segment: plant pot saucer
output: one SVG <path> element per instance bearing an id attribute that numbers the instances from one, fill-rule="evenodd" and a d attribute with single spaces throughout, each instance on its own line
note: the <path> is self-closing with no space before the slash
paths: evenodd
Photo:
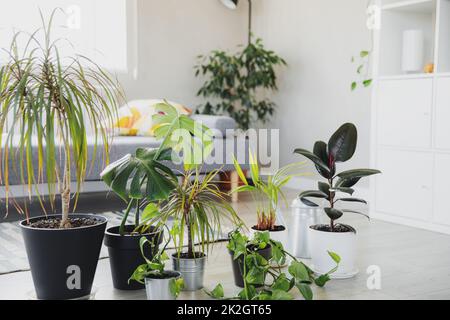
<path id="1" fill-rule="evenodd" d="M 359 269 L 355 269 L 347 273 L 333 273 L 329 275 L 331 279 L 339 280 L 340 279 L 347 279 L 355 277 L 359 272 Z M 316 270 L 314 265 L 310 265 L 309 267 L 316 275 L 320 275 L 324 273 L 323 272 L 319 272 Z"/>
<path id="2" fill-rule="evenodd" d="M 96 287 L 92 287 L 91 293 L 89 295 L 73 299 L 68 299 L 71 300 L 95 300 L 95 295 L 97 294 L 98 290 L 98 288 Z M 41 300 L 39 299 L 38 299 L 35 291 L 33 290 L 26 292 L 27 301 L 28 300 Z"/>

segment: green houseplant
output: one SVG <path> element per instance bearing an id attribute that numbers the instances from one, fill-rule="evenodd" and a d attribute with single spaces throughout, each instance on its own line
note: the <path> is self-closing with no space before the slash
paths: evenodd
<path id="1" fill-rule="evenodd" d="M 284 250 L 283 245 L 279 242 L 271 239 L 269 232 L 256 233 L 252 239 L 245 236 L 238 228 L 229 234 L 230 239 L 228 246 L 233 265 L 233 269 L 236 285 L 243 288 L 236 297 L 230 299 L 255 300 L 290 300 L 294 298 L 292 290 L 295 286 L 303 298 L 307 300 L 313 299 L 313 293 L 311 289 L 312 283 L 322 288 L 330 279 L 330 275 L 337 270 L 341 258 L 335 253 L 329 252 L 329 260 L 336 265 L 327 273 L 316 277 L 311 269 Z M 213 291 L 207 293 L 212 297 L 218 299 L 224 299 L 224 291 L 222 285 L 218 284 Z M 273 263 L 279 266 L 285 263 L 286 256 L 290 256 L 293 259 L 288 268 L 288 274 L 282 272 L 280 268 L 272 267 Z"/>
<path id="2" fill-rule="evenodd" d="M 274 114 L 276 106 L 274 102 L 267 98 L 261 98 L 260 92 L 268 90 L 277 91 L 277 84 L 276 67 L 285 66 L 286 62 L 274 52 L 266 49 L 261 39 L 257 39 L 255 42 L 251 42 L 245 47 L 233 54 L 218 50 L 211 52 L 209 56 L 200 55 L 198 64 L 195 68 L 195 75 L 207 78 L 197 95 L 209 100 L 199 108 L 198 112 L 205 114 L 226 114 L 235 119 L 241 129 L 247 130 L 256 121 L 266 122 Z"/>
<path id="3" fill-rule="evenodd" d="M 135 281 L 143 284 L 145 283 L 148 300 L 175 300 L 179 295 L 184 285 L 184 281 L 180 272 L 174 271 L 165 270 L 165 263 L 169 258 L 165 251 L 170 241 L 170 236 L 165 243 L 164 247 L 155 253 L 152 258 L 147 257 L 145 253 L 145 246 L 155 247 L 155 243 L 151 242 L 145 237 L 141 237 L 139 243 L 140 250 L 145 263 L 138 266 L 130 277 L 129 281 Z"/>
<path id="4" fill-rule="evenodd" d="M 157 114 L 153 117 L 156 138 L 162 141 L 158 149 L 138 148 L 134 154 L 129 154 L 107 166 L 101 174 L 103 181 L 120 197 L 128 204 L 120 226 L 109 228 L 106 233 L 105 243 L 109 251 L 114 286 L 119 289 L 126 290 L 142 289 L 143 285 L 138 282 L 128 283 L 129 274 L 140 264 L 144 262 L 139 249 L 139 239 L 144 236 L 158 245 L 162 238 L 162 230 L 156 226 L 142 225 L 140 215 L 148 213 L 141 209 L 147 206 L 147 211 L 160 201 L 167 200 L 172 191 L 176 189 L 178 181 L 174 171 L 167 166 L 166 161 L 180 160 L 174 151 L 180 149 L 183 153 L 183 160 L 186 170 L 201 162 L 203 157 L 210 153 L 212 143 L 212 139 L 207 127 L 201 125 L 185 115 L 179 113 L 175 107 L 166 102 L 155 105 Z M 128 217 L 133 209 L 135 213 L 134 224 L 126 225 Z M 147 246 L 146 256 L 150 258 L 156 253 Z"/>
<path id="5" fill-rule="evenodd" d="M 374 169 L 355 169 L 336 173 L 336 164 L 350 160 L 354 155 L 357 144 L 357 130 L 354 124 L 345 123 L 330 138 L 328 144 L 322 141 L 317 141 L 314 146 L 313 152 L 303 149 L 295 149 L 295 153 L 305 156 L 314 163 L 318 173 L 327 181 L 318 183 L 318 190 L 309 190 L 302 192 L 299 196 L 301 201 L 307 205 L 315 208 L 319 205 L 310 198 L 321 199 L 326 202 L 324 210 L 331 222 L 326 225 L 315 225 L 310 227 L 310 236 L 312 257 L 315 270 L 320 273 L 328 269 L 329 263 L 326 259 L 327 250 L 338 252 L 342 258 L 341 264 L 335 274 L 336 277 L 349 277 L 357 273 L 355 265 L 356 235 L 355 229 L 348 225 L 335 223 L 338 219 L 342 217 L 344 213 L 350 213 L 365 214 L 354 210 L 338 207 L 340 203 L 356 202 L 366 204 L 365 200 L 353 197 L 354 187 L 362 178 L 381 173 Z"/>
<path id="6" fill-rule="evenodd" d="M 282 188 L 294 177 L 302 175 L 299 171 L 304 167 L 304 162 L 293 163 L 278 169 L 274 174 L 269 176 L 265 179 L 261 176 L 259 166 L 255 155 L 249 154 L 250 164 L 250 175 L 252 180 L 252 184 L 250 184 L 238 162 L 234 158 L 234 166 L 243 184 L 230 192 L 249 192 L 252 196 L 256 204 L 257 223 L 251 229 L 252 232 L 261 232 L 268 231 L 272 239 L 279 241 L 287 248 L 289 240 L 287 226 L 282 225 L 284 222 L 280 211 L 280 200 L 287 201 Z"/>
<path id="7" fill-rule="evenodd" d="M 106 71 L 87 58 L 81 56 L 61 57 L 58 50 L 59 41 L 51 37 L 52 25 L 55 9 L 47 23 L 42 16 L 43 28 L 30 35 L 18 32 L 14 36 L 10 48 L 6 50 L 9 58 L 0 68 L 0 147 L 2 162 L 1 178 L 9 194 L 9 180 L 12 175 L 17 175 L 22 184 L 27 186 L 30 200 L 34 190 L 45 213 L 47 212 L 37 186 L 41 183 L 46 183 L 52 210 L 55 210 L 56 194 L 60 193 L 62 214 L 33 218 L 29 218 L 28 206 L 25 200 L 24 208 L 27 218 L 21 225 L 37 295 L 41 299 L 66 299 L 89 295 L 91 288 L 106 224 L 106 218 L 90 215 L 69 215 L 72 190 L 70 184 L 74 179 L 77 184 L 74 207 L 88 167 L 88 148 L 86 122 L 92 123 L 95 145 L 99 139 L 104 157 L 107 161 L 110 138 L 108 128 L 112 127 L 121 94 L 120 86 Z M 68 266 L 76 264 L 84 276 L 69 289 L 66 285 Z M 19 41 L 24 38 L 26 45 L 25 49 L 19 49 Z M 38 40 L 42 35 L 44 40 Z"/>
<path id="8" fill-rule="evenodd" d="M 182 272 L 185 283 L 185 290 L 194 291 L 203 288 L 203 278 L 206 255 L 210 248 L 210 244 L 216 240 L 220 233 L 223 219 L 228 219 L 234 224 L 240 224 L 241 222 L 235 211 L 228 202 L 226 196 L 213 181 L 220 170 L 216 170 L 205 175 L 202 181 L 200 178 L 199 168 L 185 172 L 182 181 L 170 194 L 166 202 L 161 206 L 159 213 L 155 213 L 155 217 L 147 220 L 151 226 L 157 220 L 159 225 L 167 224 L 169 220 L 173 221 L 171 232 L 177 252 L 172 255 L 174 270 Z M 187 234 L 187 244 L 184 238 Z M 198 249 L 195 248 L 198 243 Z"/>

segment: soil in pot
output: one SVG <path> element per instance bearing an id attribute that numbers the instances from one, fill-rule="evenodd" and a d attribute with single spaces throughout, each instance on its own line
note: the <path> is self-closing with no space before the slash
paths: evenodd
<path id="1" fill-rule="evenodd" d="M 336 224 L 332 230 L 330 225 L 328 224 L 322 224 L 318 225 L 314 225 L 309 228 L 319 231 L 340 233 L 351 232 L 356 233 L 356 230 L 352 227 L 348 225 L 342 224 Z"/>
<path id="2" fill-rule="evenodd" d="M 233 253 L 230 249 L 229 251 L 231 259 L 235 285 L 242 288 L 244 287 L 244 280 L 243 276 L 244 270 L 244 257 L 243 255 L 238 258 L 239 259 L 234 260 L 233 257 Z M 252 245 L 251 245 L 247 247 L 250 251 L 255 251 L 262 256 L 267 260 L 271 259 L 272 253 L 272 249 L 270 245 L 263 249 L 259 249 Z M 256 284 L 256 287 L 260 287 L 264 284 Z"/>
<path id="3" fill-rule="evenodd" d="M 125 235 L 123 236 L 119 235 L 119 226 L 109 228 L 106 232 L 105 237 L 105 245 L 107 246 L 110 259 L 110 264 L 114 288 L 121 290 L 137 290 L 144 289 L 144 285 L 135 281 L 128 281 L 137 266 L 146 263 L 140 251 L 139 242 L 142 236 L 144 236 L 151 242 L 155 244 L 154 246 L 147 245 L 144 250 L 145 255 L 151 260 L 156 253 L 163 239 L 163 230 L 158 231 L 155 227 L 151 227 L 147 234 L 132 233 L 135 228 L 132 224 L 125 226 Z"/>
<path id="4" fill-rule="evenodd" d="M 266 231 L 273 232 L 278 232 L 285 231 L 286 229 L 285 227 L 281 225 L 277 225 L 272 228 L 273 229 L 267 230 L 262 230 L 258 229 L 258 228 L 256 225 L 252 227 L 253 230 L 262 232 Z"/>
<path id="5" fill-rule="evenodd" d="M 107 221 L 104 217 L 93 215 L 71 214 L 70 218 L 73 223 L 72 228 L 59 229 L 60 215 L 47 216 L 32 218 L 28 221 L 24 220 L 20 223 L 33 279 L 38 299 L 78 299 L 90 295 Z M 79 223 L 81 227 L 74 227 Z"/>
<path id="6" fill-rule="evenodd" d="M 199 252 L 194 253 L 195 258 L 191 257 L 188 253 L 179 253 L 181 254 L 174 253 L 172 256 L 173 268 L 175 271 L 179 271 L 182 275 L 184 280 L 184 291 L 195 291 L 203 288 L 203 283 L 204 273 L 206 258 L 206 254 Z"/>

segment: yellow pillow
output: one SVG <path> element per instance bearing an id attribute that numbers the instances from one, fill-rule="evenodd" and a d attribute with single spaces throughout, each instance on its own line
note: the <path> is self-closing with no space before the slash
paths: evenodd
<path id="1" fill-rule="evenodd" d="M 118 130 L 118 134 L 122 136 L 153 136 L 152 125 L 152 117 L 155 113 L 154 106 L 159 103 L 163 103 L 165 101 L 160 99 L 156 99 L 154 100 L 138 100 L 130 102 L 128 105 L 119 108 L 119 119 L 115 126 Z M 167 101 L 172 105 L 182 114 L 188 115 L 192 114 L 192 110 L 178 103 Z"/>

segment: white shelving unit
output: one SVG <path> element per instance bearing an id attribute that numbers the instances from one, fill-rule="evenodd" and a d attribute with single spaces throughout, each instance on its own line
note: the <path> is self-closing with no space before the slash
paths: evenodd
<path id="1" fill-rule="evenodd" d="M 372 167 L 380 169 L 383 174 L 375 178 L 372 191 L 371 217 L 450 234 L 450 208 L 447 204 L 450 193 L 450 128 L 450 0 L 414 0 L 406 1 L 384 0 L 379 3 L 381 7 L 381 29 L 375 33 L 374 67 L 374 80 L 372 104 L 372 118 L 371 153 Z M 409 29 L 422 29 L 425 36 L 426 51 L 424 64 L 434 62 L 434 73 L 403 74 L 401 70 L 402 42 L 403 31 Z"/>

